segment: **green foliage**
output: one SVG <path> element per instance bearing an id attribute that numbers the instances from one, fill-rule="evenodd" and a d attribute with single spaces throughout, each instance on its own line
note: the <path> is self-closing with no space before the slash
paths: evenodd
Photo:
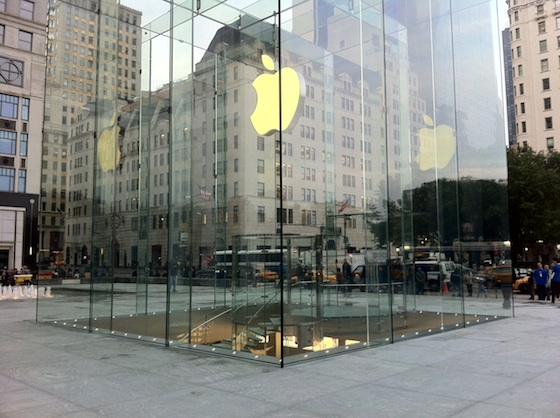
<path id="1" fill-rule="evenodd" d="M 508 187 L 512 251 L 516 254 L 521 254 L 523 247 L 532 245 L 538 240 L 542 240 L 546 243 L 554 245 L 560 240 L 558 233 L 560 226 L 560 154 L 554 150 L 547 153 L 536 153 L 530 148 L 508 149 L 508 169 L 509 183 Z"/>

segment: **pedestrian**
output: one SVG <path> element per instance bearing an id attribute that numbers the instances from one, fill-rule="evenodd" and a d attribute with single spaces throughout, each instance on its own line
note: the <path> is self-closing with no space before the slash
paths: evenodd
<path id="1" fill-rule="evenodd" d="M 481 293 L 483 293 L 485 298 L 487 298 L 487 294 L 486 277 L 483 272 L 484 272 L 484 266 L 480 266 L 479 273 L 475 278 L 475 280 L 478 284 L 478 287 L 477 298 L 480 298 Z"/>
<path id="2" fill-rule="evenodd" d="M 528 277 L 528 283 L 529 293 L 530 295 L 529 300 L 534 300 L 535 292 L 535 285 L 533 276 L 533 272 L 531 268 L 530 267 L 527 271 Z"/>
<path id="3" fill-rule="evenodd" d="M 351 267 L 347 260 L 345 258 L 343 264 L 342 269 L 343 275 L 346 283 L 346 287 L 345 291 L 349 294 L 352 290 L 351 283 L 352 285 L 352 272 Z"/>
<path id="4" fill-rule="evenodd" d="M 554 303 L 556 298 L 560 298 L 560 265 L 558 257 L 554 257 L 552 265 L 552 277 L 550 281 L 551 286 L 550 291 L 552 298 L 551 302 Z"/>
<path id="5" fill-rule="evenodd" d="M 467 295 L 468 297 L 472 297 L 473 295 L 473 282 L 474 278 L 471 270 L 468 270 L 464 277 L 464 280 L 466 285 L 467 291 Z"/>
<path id="6" fill-rule="evenodd" d="M 171 267 L 169 271 L 169 275 L 171 291 L 175 293 L 176 291 L 177 293 L 177 285 L 178 277 L 177 279 L 178 271 L 178 267 L 176 262 L 172 263 Z"/>
<path id="7" fill-rule="evenodd" d="M 548 282 L 548 270 L 543 269 L 542 263 L 537 263 L 537 268 L 534 272 L 533 276 L 534 282 L 536 286 L 536 292 L 539 300 L 545 300 L 546 296 L 546 286 Z"/>
<path id="8" fill-rule="evenodd" d="M 297 264 L 296 270 L 296 274 L 298 279 L 298 282 L 301 283 L 304 281 L 305 275 L 304 268 L 302 264 L 302 260 L 300 259 Z"/>
<path id="9" fill-rule="evenodd" d="M 416 272 L 415 277 L 416 285 L 415 294 L 420 295 L 424 294 L 424 288 L 426 280 L 426 274 L 422 269 L 420 266 L 418 266 Z"/>
<path id="10" fill-rule="evenodd" d="M 551 270 L 549 265 L 547 264 L 546 264 L 542 267 L 548 272 L 548 276 L 547 283 L 545 289 L 546 300 L 550 300 L 550 288 L 551 284 L 550 283 L 552 276 L 552 270 Z"/>

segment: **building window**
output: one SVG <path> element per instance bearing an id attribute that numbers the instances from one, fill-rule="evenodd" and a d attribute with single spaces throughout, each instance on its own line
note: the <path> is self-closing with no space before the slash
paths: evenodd
<path id="1" fill-rule="evenodd" d="M 258 159 L 257 162 L 257 173 L 262 174 L 264 174 L 265 168 L 265 164 L 264 160 L 260 159 Z"/>
<path id="2" fill-rule="evenodd" d="M 545 120 L 545 129 L 551 129 L 553 128 L 553 124 L 552 117 L 546 117 Z"/>
<path id="3" fill-rule="evenodd" d="M 544 59 L 542 60 L 541 61 L 541 72 L 545 72 L 549 70 L 549 66 L 548 59 Z"/>
<path id="4" fill-rule="evenodd" d="M 16 155 L 17 136 L 16 132 L 0 131 L 0 153 L 3 154 Z"/>
<path id="5" fill-rule="evenodd" d="M 539 49 L 541 53 L 547 52 L 547 40 L 545 39 L 539 41 Z"/>
<path id="6" fill-rule="evenodd" d="M 32 40 L 33 36 L 32 33 L 20 30 L 19 33 L 19 40 L 18 47 L 23 50 L 30 51 L 32 50 Z"/>
<path id="7" fill-rule="evenodd" d="M 0 12 L 5 12 L 5 10 L 6 0 L 0 0 Z"/>
<path id="8" fill-rule="evenodd" d="M 20 5 L 20 17 L 25 19 L 32 20 L 33 20 L 34 8 L 34 3 L 30 1 L 25 0 L 21 0 Z"/>
<path id="9" fill-rule="evenodd" d="M 522 46 L 518 46 L 516 47 L 517 57 L 520 58 L 522 56 L 521 47 Z"/>
<path id="10" fill-rule="evenodd" d="M 547 149 L 554 149 L 554 138 L 552 137 L 547 137 L 546 139 Z"/>
<path id="11" fill-rule="evenodd" d="M 542 79 L 542 89 L 546 91 L 546 90 L 550 90 L 550 82 L 549 78 L 546 78 Z"/>
<path id="12" fill-rule="evenodd" d="M 26 171 L 25 169 L 21 169 L 19 170 L 18 187 L 18 192 L 22 193 L 26 192 Z"/>
<path id="13" fill-rule="evenodd" d="M 264 151 L 265 147 L 264 142 L 264 137 L 260 136 L 258 136 L 257 139 L 257 150 L 262 151 Z"/>
<path id="14" fill-rule="evenodd" d="M 17 119 L 18 115 L 18 106 L 19 98 L 15 96 L 12 96 L 4 94 L 0 94 L 0 117 L 5 117 L 15 119 Z"/>
<path id="15" fill-rule="evenodd" d="M 546 33 L 546 26 L 545 21 L 540 21 L 542 22 L 538 22 L 538 33 L 541 34 Z M 515 13 L 517 13 L 516 11 Z"/>
<path id="16" fill-rule="evenodd" d="M 27 156 L 28 148 L 28 134 L 22 133 L 20 136 L 20 156 L 24 157 Z"/>
<path id="17" fill-rule="evenodd" d="M 27 121 L 29 120 L 29 115 L 30 99 L 28 98 L 22 98 L 22 109 L 21 116 L 22 120 Z"/>
<path id="18" fill-rule="evenodd" d="M 526 122 L 524 121 L 522 122 L 521 123 L 521 129 L 522 133 L 526 133 L 527 131 Z"/>
<path id="19" fill-rule="evenodd" d="M 262 223 L 266 222 L 265 221 L 265 207 L 263 206 L 258 206 L 257 209 L 257 222 Z"/>
<path id="20" fill-rule="evenodd" d="M 536 4 L 536 8 L 537 14 L 543 14 L 544 12 L 544 5 L 542 4 L 538 4 L 537 6 Z"/>
<path id="21" fill-rule="evenodd" d="M 4 44 L 4 39 L 5 27 L 4 25 L 0 25 L 0 44 Z"/>
<path id="22" fill-rule="evenodd" d="M 560 17 L 556 17 L 556 29 L 560 29 Z"/>
<path id="23" fill-rule="evenodd" d="M 525 84 L 521 83 L 519 85 L 519 94 L 522 95 L 524 94 L 524 85 Z"/>
<path id="24" fill-rule="evenodd" d="M 517 72 L 518 72 L 518 76 L 522 76 L 523 74 L 523 65 L 518 65 Z"/>
<path id="25" fill-rule="evenodd" d="M 234 206 L 233 209 L 233 221 L 234 223 L 238 223 L 239 221 L 239 206 Z"/>
<path id="26" fill-rule="evenodd" d="M 520 39 L 520 28 L 516 28 L 515 31 L 515 37 L 516 39 Z"/>
<path id="27" fill-rule="evenodd" d="M 263 182 L 258 182 L 257 185 L 257 195 L 260 197 L 264 197 L 265 195 L 265 186 Z"/>
<path id="28" fill-rule="evenodd" d="M 520 105 L 521 114 L 524 114 L 525 112 L 525 102 L 521 102 Z"/>
<path id="29" fill-rule="evenodd" d="M 551 108 L 551 99 L 549 96 L 548 98 L 544 98 L 544 109 L 546 110 L 550 110 Z"/>
<path id="30" fill-rule="evenodd" d="M 15 173 L 15 169 L 5 168 L 0 168 L 0 191 L 14 192 L 14 189 Z"/>

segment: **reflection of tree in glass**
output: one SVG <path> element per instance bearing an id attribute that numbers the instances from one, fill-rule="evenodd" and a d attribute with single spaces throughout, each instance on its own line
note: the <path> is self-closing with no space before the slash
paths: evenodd
<path id="1" fill-rule="evenodd" d="M 466 178 L 459 181 L 445 179 L 426 183 L 404 194 L 404 200 L 390 201 L 383 201 L 383 207 L 375 207 L 371 216 L 370 229 L 375 235 L 379 246 L 391 241 L 396 246 L 403 245 L 402 232 L 413 230 L 416 242 L 408 244 L 419 245 L 421 240 L 426 245 L 440 245 L 451 246 L 456 239 L 467 240 L 497 241 L 509 239 L 508 235 L 507 194 L 506 184 L 491 180 L 477 180 Z"/>

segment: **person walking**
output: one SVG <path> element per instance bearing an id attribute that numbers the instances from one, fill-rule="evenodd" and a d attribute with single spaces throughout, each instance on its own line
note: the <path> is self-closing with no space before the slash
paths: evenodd
<path id="1" fill-rule="evenodd" d="M 478 284 L 477 298 L 480 298 L 481 293 L 483 293 L 485 298 L 487 298 L 486 275 L 485 277 L 484 270 L 484 266 L 481 265 L 479 269 L 479 273 L 477 275 L 474 279 Z"/>
<path id="2" fill-rule="evenodd" d="M 344 260 L 342 270 L 343 276 L 345 280 L 346 287 L 345 291 L 350 294 L 352 290 L 351 283 L 352 285 L 352 272 L 351 267 L 347 260 L 345 258 Z"/>
<path id="3" fill-rule="evenodd" d="M 545 289 L 546 300 L 549 301 L 550 299 L 551 287 L 551 283 L 550 283 L 552 276 L 552 270 L 551 270 L 549 265 L 547 264 L 546 264 L 542 267 L 548 272 L 548 276 L 547 283 Z"/>
<path id="4" fill-rule="evenodd" d="M 536 293 L 538 297 L 538 300 L 546 300 L 546 286 L 548 282 L 548 271 L 543 268 L 542 263 L 537 263 L 537 268 L 534 272 L 533 276 L 536 287 Z"/>
<path id="5" fill-rule="evenodd" d="M 552 265 L 552 277 L 550 281 L 551 286 L 550 287 L 550 291 L 552 299 L 551 298 L 551 303 L 555 303 L 555 299 L 560 297 L 560 265 L 558 257 L 554 257 Z"/>
<path id="6" fill-rule="evenodd" d="M 169 273 L 169 277 L 170 281 L 171 291 L 175 293 L 177 292 L 177 286 L 178 276 L 177 278 L 179 268 L 176 262 L 173 262 L 170 268 Z"/>
<path id="7" fill-rule="evenodd" d="M 424 288 L 426 280 L 426 274 L 419 265 L 417 268 L 415 276 L 416 284 L 415 294 L 420 295 L 424 294 Z"/>
<path id="8" fill-rule="evenodd" d="M 529 293 L 530 295 L 529 300 L 534 300 L 535 292 L 534 273 L 530 267 L 527 271 L 528 279 L 528 283 Z"/>

